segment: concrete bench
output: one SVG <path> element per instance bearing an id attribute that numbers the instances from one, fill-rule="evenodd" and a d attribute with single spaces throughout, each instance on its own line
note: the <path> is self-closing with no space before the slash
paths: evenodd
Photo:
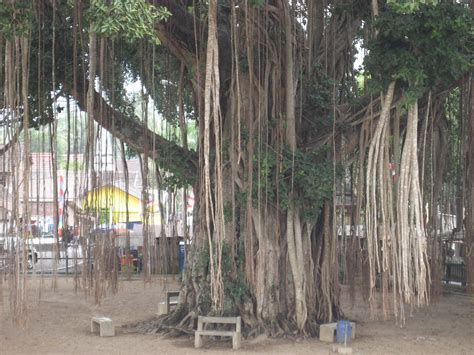
<path id="1" fill-rule="evenodd" d="M 177 305 L 180 292 L 178 291 L 170 291 L 166 293 L 166 313 L 169 313 L 171 309 L 171 307 L 175 308 Z M 171 299 L 174 298 L 174 300 Z"/>
<path id="2" fill-rule="evenodd" d="M 335 335 L 337 323 L 336 322 L 332 323 L 320 324 L 319 336 L 319 340 L 323 342 L 328 342 L 333 343 L 335 339 Z M 351 340 L 354 340 L 355 338 L 356 323 L 352 322 L 350 322 L 351 326 Z"/>
<path id="3" fill-rule="evenodd" d="M 174 309 L 178 304 L 179 302 L 179 296 L 180 292 L 178 291 L 168 291 L 170 292 L 166 292 L 166 301 L 158 303 L 158 310 L 157 315 L 160 316 L 158 315 L 168 314 L 173 306 Z"/>
<path id="4" fill-rule="evenodd" d="M 106 317 L 93 317 L 91 321 L 91 332 L 94 333 L 98 332 L 101 337 L 111 336 L 115 336 L 115 329 L 113 323 L 111 319 Z"/>
<path id="5" fill-rule="evenodd" d="M 199 348 L 203 345 L 201 336 L 218 336 L 222 337 L 225 336 L 232 337 L 232 346 L 234 350 L 239 349 L 241 345 L 241 317 L 212 317 L 198 316 L 198 328 L 195 332 L 195 348 Z M 235 324 L 235 331 L 221 330 L 204 330 L 205 324 Z"/>

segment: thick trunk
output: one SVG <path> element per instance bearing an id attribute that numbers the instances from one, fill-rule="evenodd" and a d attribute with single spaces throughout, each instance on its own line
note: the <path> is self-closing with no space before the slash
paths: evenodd
<path id="1" fill-rule="evenodd" d="M 279 297 L 279 281 L 278 267 L 281 255 L 279 243 L 279 230 L 276 212 L 270 209 L 265 214 L 254 211 L 253 216 L 255 230 L 259 246 L 256 255 L 255 262 L 256 278 L 255 289 L 256 317 L 258 321 L 270 324 L 277 319 L 278 313 L 280 312 Z"/>
<path id="2" fill-rule="evenodd" d="M 289 203 L 287 213 L 287 218 L 286 233 L 288 249 L 288 254 L 293 280 L 295 295 L 295 309 L 297 326 L 300 331 L 304 329 L 307 317 L 307 310 L 305 294 L 304 269 L 303 248 L 300 215 L 299 209 L 293 201 L 296 197 L 296 191 L 291 191 L 289 198 Z M 294 65 L 295 61 L 293 55 L 294 32 L 293 28 L 295 25 L 292 20 L 288 3 L 283 0 L 281 4 L 281 8 L 283 12 L 285 31 L 285 47 L 284 51 L 285 55 L 285 102 L 286 124 L 286 141 L 292 153 L 295 154 L 296 148 L 296 115 L 295 98 L 294 75 Z M 297 173 L 292 170 L 292 174 Z"/>
<path id="3" fill-rule="evenodd" d="M 237 107 L 236 101 L 221 115 L 225 118 L 222 135 L 224 142 L 235 143 L 223 146 L 223 198 L 226 211 L 225 242 L 229 248 L 223 255 L 224 265 L 223 275 L 224 289 L 224 311 L 228 314 L 240 314 L 247 329 L 252 335 L 264 332 L 274 336 L 279 336 L 297 331 L 313 335 L 317 334 L 317 324 L 337 318 L 342 314 L 338 305 L 336 242 L 329 233 L 323 239 L 315 229 L 322 230 L 321 224 L 325 222 L 330 234 L 332 221 L 330 207 L 325 212 L 329 214 L 327 218 L 319 218 L 320 222 L 303 222 L 297 208 L 284 209 L 270 195 L 274 192 L 259 187 L 263 180 L 258 161 L 265 159 L 264 153 L 256 148 L 253 172 L 253 189 L 249 191 L 248 170 L 249 161 L 241 158 L 249 153 L 239 154 L 245 148 L 238 138 L 238 117 L 233 110 Z M 186 300 L 177 311 L 162 320 L 158 329 L 165 325 L 189 329 L 194 317 L 211 312 L 210 293 L 209 239 L 206 230 L 206 220 L 202 197 L 204 180 L 202 175 L 195 187 L 196 204 L 194 237 L 181 299 Z M 241 91 L 240 95 L 242 131 L 247 131 L 251 119 L 263 114 L 256 95 L 250 95 L 251 82 L 245 74 L 239 80 Z M 276 136 L 279 131 L 270 131 L 269 136 Z M 238 98 L 229 95 L 229 103 Z M 212 180 L 212 190 L 217 186 Z M 324 281 L 320 276 L 323 269 Z M 288 240 L 291 236 L 293 243 Z"/>

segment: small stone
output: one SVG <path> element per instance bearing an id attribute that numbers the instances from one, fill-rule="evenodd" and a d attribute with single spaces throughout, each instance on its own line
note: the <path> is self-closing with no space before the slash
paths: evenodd
<path id="1" fill-rule="evenodd" d="M 350 347 L 339 347 L 338 349 L 338 353 L 341 354 L 352 354 L 352 348 Z"/>

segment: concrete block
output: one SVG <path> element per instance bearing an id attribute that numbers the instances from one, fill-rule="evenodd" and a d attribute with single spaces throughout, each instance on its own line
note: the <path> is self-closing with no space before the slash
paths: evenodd
<path id="1" fill-rule="evenodd" d="M 319 336 L 319 340 L 323 342 L 328 342 L 333 343 L 335 338 L 336 324 L 337 323 L 325 323 L 327 324 L 322 324 L 320 325 Z"/>
<path id="2" fill-rule="evenodd" d="M 335 341 L 335 334 L 337 322 L 332 322 L 334 323 L 330 323 L 322 324 L 320 326 L 320 338 L 319 336 L 320 341 L 327 342 L 331 342 L 331 343 Z M 355 340 L 356 327 L 356 323 L 354 322 L 350 322 L 351 326 L 351 340 Z"/>
<path id="3" fill-rule="evenodd" d="M 338 349 L 338 353 L 341 354 L 352 354 L 352 348 L 350 347 L 339 347 Z"/>
<path id="4" fill-rule="evenodd" d="M 176 307 L 178 303 L 178 301 L 170 301 L 169 305 L 168 303 L 167 305 L 166 302 L 160 302 L 158 305 L 157 315 L 159 316 L 164 314 L 168 314 L 170 311 L 171 307 Z"/>
<path id="5" fill-rule="evenodd" d="M 167 308 L 168 308 L 166 303 L 164 302 L 160 302 L 158 305 L 158 309 L 157 313 L 158 317 L 160 315 L 167 314 Z"/>
<path id="6" fill-rule="evenodd" d="M 166 293 L 166 300 L 167 308 L 166 312 L 167 314 L 170 313 L 171 308 L 177 306 L 179 301 L 179 296 L 180 292 L 178 291 L 169 291 L 167 292 Z"/>
<path id="7" fill-rule="evenodd" d="M 115 336 L 115 328 L 111 319 L 106 317 L 93 317 L 91 321 L 91 332 L 94 333 L 99 332 L 100 337 Z"/>

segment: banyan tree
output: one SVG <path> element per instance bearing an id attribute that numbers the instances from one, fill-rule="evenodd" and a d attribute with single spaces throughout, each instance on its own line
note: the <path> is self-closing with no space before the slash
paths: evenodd
<path id="1" fill-rule="evenodd" d="M 86 113 L 85 167 L 90 188 L 97 184 L 95 154 L 99 129 L 111 132 L 121 151 L 141 156 L 145 196 L 151 183 L 163 188 L 194 190 L 194 233 L 188 251 L 178 310 L 155 321 L 156 329 L 191 330 L 198 314 L 240 314 L 249 334 L 264 332 L 274 335 L 295 333 L 315 335 L 318 324 L 343 317 L 339 299 L 341 282 L 351 285 L 352 295 L 357 288 L 372 306 L 382 305 L 384 314 L 404 323 L 406 304 L 413 308 L 427 304 L 441 282 L 439 240 L 437 236 L 438 211 L 445 189 L 450 183 L 458 200 L 459 228 L 464 228 L 468 269 L 468 286 L 472 287 L 473 191 L 473 156 L 472 5 L 449 1 L 239 0 L 120 0 L 24 1 L 4 0 L 0 5 L 0 69 L 2 120 L 6 132 L 3 151 L 22 141 L 22 194 L 29 195 L 29 131 L 49 125 L 52 148 L 62 100 Z M 28 221 L 28 204 L 16 207 L 9 227 L 26 236 L 21 220 Z M 17 271 L 15 285 L 19 314 L 27 276 Z M 139 105 L 127 96 L 127 83 L 132 78 L 140 83 Z M 153 246 L 146 243 L 145 278 L 152 272 Z M 73 147 L 74 120 L 68 120 L 68 146 Z M 155 127 L 155 114 L 167 123 L 166 130 Z M 449 180 L 446 171 L 456 169 L 457 178 Z"/>

